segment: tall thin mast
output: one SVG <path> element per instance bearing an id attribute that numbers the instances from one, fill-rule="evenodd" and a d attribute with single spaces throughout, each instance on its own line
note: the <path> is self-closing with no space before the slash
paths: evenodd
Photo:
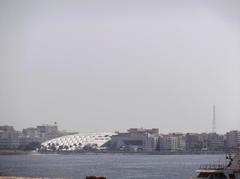
<path id="1" fill-rule="evenodd" d="M 213 108 L 213 113 L 212 126 L 212 133 L 216 133 L 216 108 L 214 103 Z"/>

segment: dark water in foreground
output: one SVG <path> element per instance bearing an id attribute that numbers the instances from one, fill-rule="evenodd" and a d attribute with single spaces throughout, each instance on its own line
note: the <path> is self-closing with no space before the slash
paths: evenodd
<path id="1" fill-rule="evenodd" d="M 45 154 L 38 154 L 36 155 L 4 155 L 0 156 L 0 171 L 2 175 L 26 176 L 43 177 L 56 177 L 79 178 L 84 178 L 89 175 L 94 175 L 105 176 L 109 179 L 187 179 L 191 176 L 195 176 L 195 170 L 200 164 L 224 162 L 224 155 L 151 155 L 107 154 L 84 154 L 79 155 L 75 154 L 71 155 Z"/>

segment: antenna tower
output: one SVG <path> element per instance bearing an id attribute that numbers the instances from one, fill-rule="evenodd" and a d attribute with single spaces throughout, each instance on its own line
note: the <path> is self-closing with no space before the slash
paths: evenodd
<path id="1" fill-rule="evenodd" d="M 216 108 L 214 104 L 213 107 L 213 113 L 212 126 L 212 133 L 216 133 Z"/>

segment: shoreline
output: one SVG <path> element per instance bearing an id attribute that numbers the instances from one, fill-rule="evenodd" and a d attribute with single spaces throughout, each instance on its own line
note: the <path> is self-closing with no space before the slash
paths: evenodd
<path id="1" fill-rule="evenodd" d="M 63 178 L 56 178 L 42 177 L 33 177 L 19 176 L 0 176 L 0 179 L 65 179 Z"/>
<path id="2" fill-rule="evenodd" d="M 81 155 L 87 155 L 94 154 L 92 155 L 105 154 L 114 154 L 131 155 L 214 155 L 214 154 L 218 155 L 222 154 L 226 154 L 226 152 L 218 152 L 214 151 L 204 152 L 171 152 L 167 151 L 157 152 L 131 152 L 113 151 L 83 151 L 79 152 L 78 150 L 77 152 L 71 151 L 63 151 L 59 152 L 60 151 L 56 152 L 37 152 L 40 154 L 59 154 L 66 155 L 70 154 Z"/>
<path id="3" fill-rule="evenodd" d="M 6 150 L 0 150 L 0 155 L 24 155 L 43 154 L 58 154 L 63 155 L 74 154 L 78 155 L 101 154 L 117 154 L 142 155 L 204 155 L 225 154 L 230 152 L 224 151 L 194 151 L 190 152 L 182 151 L 161 151 L 147 152 L 143 152 L 117 151 L 55 151 L 57 152 L 51 151 L 43 152 L 39 152 L 35 150 L 28 151 L 22 150 L 10 150 L 4 149 Z M 230 153 L 235 153 L 234 151 Z"/>
<path id="4" fill-rule="evenodd" d="M 4 149 L 0 150 L 0 155 L 26 155 L 39 153 L 37 151 L 33 150 L 17 150 L 19 149 L 13 150 L 7 149 Z"/>

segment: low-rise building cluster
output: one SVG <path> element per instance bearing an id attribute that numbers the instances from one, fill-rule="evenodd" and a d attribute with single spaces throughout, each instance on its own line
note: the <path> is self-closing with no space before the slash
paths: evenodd
<path id="1" fill-rule="evenodd" d="M 105 150 L 129 152 L 155 152 L 159 151 L 164 152 L 191 152 L 214 151 L 231 151 L 240 149 L 240 131 L 235 130 L 227 132 L 226 134 L 208 133 L 177 133 L 161 134 L 158 128 L 149 129 L 137 128 L 130 128 L 127 132 L 84 134 L 72 133 L 60 131 L 55 123 L 54 125 L 41 125 L 34 128 L 27 128 L 17 132 L 12 126 L 0 126 L 0 149 L 22 149 L 38 147 L 45 151 L 51 150 L 58 151 L 88 150 L 92 148 L 95 150 Z"/>
<path id="2" fill-rule="evenodd" d="M 177 133 L 161 134 L 158 129 L 154 128 L 155 129 L 139 129 L 133 128 L 135 129 L 130 129 L 125 133 L 118 133 L 112 136 L 111 141 L 111 149 L 114 150 L 137 151 L 147 151 L 145 152 L 154 151 L 163 151 L 170 152 L 168 151 L 177 152 L 190 152 L 213 151 L 219 151 L 238 150 L 240 147 L 240 131 L 231 131 L 223 135 L 215 133 Z"/>
<path id="3" fill-rule="evenodd" d="M 0 149 L 30 149 L 34 148 L 39 145 L 43 142 L 54 138 L 66 135 L 73 134 L 65 131 L 59 131 L 56 123 L 53 125 L 40 125 L 35 128 L 31 127 L 32 128 L 27 128 L 20 131 L 15 130 L 13 126 L 0 126 Z"/>

